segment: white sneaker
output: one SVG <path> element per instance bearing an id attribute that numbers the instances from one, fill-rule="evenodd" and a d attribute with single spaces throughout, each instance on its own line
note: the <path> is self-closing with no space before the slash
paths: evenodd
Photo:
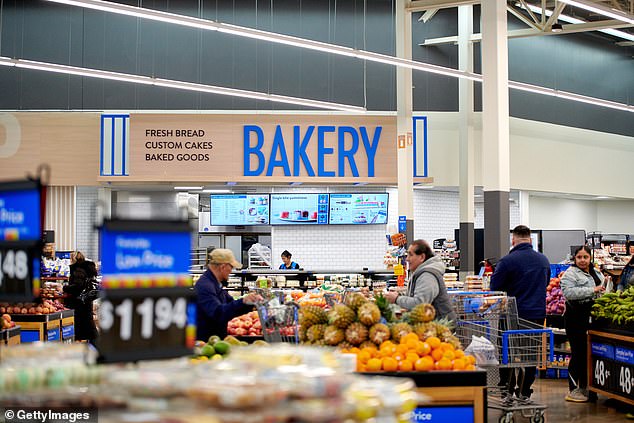
<path id="1" fill-rule="evenodd" d="M 565 396 L 565 400 L 571 402 L 581 403 L 588 402 L 588 397 L 586 393 L 585 394 L 583 389 L 576 388 Z"/>

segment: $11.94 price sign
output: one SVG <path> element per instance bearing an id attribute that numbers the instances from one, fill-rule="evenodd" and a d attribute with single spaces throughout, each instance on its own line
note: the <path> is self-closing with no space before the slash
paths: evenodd
<path id="1" fill-rule="evenodd" d="M 130 361 L 176 357 L 189 354 L 193 343 L 195 318 L 195 305 L 192 301 L 193 290 L 185 288 L 156 288 L 151 290 L 145 289 L 134 289 L 106 290 L 106 296 L 101 301 L 99 309 L 99 319 L 100 335 L 97 342 L 102 361 L 107 362 Z"/>

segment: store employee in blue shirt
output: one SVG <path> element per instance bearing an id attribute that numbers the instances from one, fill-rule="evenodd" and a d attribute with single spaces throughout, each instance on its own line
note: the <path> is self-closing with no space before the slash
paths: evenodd
<path id="1" fill-rule="evenodd" d="M 286 250 L 282 252 L 281 257 L 283 262 L 284 263 L 280 265 L 279 269 L 283 270 L 292 269 L 297 270 L 301 267 L 295 262 L 291 261 L 291 257 L 292 257 L 291 253 L 287 250 Z"/>

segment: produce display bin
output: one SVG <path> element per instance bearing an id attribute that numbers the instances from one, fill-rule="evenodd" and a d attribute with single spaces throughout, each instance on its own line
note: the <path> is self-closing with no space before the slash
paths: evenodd
<path id="1" fill-rule="evenodd" d="M 62 310 L 61 313 L 61 318 L 60 322 L 61 330 L 61 341 L 66 343 L 70 343 L 74 341 L 75 337 L 74 322 L 74 310 Z"/>
<path id="2" fill-rule="evenodd" d="M 21 343 L 20 334 L 21 336 L 21 327 L 17 325 L 14 327 L 3 331 L 2 340 L 5 345 L 16 345 Z"/>
<path id="3" fill-rule="evenodd" d="M 55 312 L 55 313 L 36 315 L 22 314 L 12 314 L 11 317 L 14 322 L 21 327 L 20 339 L 22 343 L 40 341 L 59 342 L 61 339 L 61 320 L 62 312 Z"/>
<path id="4" fill-rule="evenodd" d="M 587 360 L 589 381 L 588 386 L 590 390 L 634 406 L 634 332 L 612 329 L 604 331 L 597 329 L 596 326 L 588 332 L 588 355 Z"/>
<path id="5" fill-rule="evenodd" d="M 393 372 L 361 373 L 367 375 L 411 378 L 415 383 L 419 391 L 431 400 L 424 404 L 420 404 L 415 411 L 413 421 L 470 421 L 476 423 L 483 423 L 487 421 L 487 372 L 482 370 L 474 371 L 441 371 L 419 372 Z"/>

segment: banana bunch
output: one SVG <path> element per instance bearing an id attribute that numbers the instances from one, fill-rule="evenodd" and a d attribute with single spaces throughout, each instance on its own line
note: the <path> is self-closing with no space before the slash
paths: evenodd
<path id="1" fill-rule="evenodd" d="M 592 309 L 591 314 L 593 318 L 597 318 L 610 320 L 612 323 L 620 325 L 625 324 L 634 324 L 634 285 L 622 292 L 615 292 L 606 294 L 595 300 Z"/>

